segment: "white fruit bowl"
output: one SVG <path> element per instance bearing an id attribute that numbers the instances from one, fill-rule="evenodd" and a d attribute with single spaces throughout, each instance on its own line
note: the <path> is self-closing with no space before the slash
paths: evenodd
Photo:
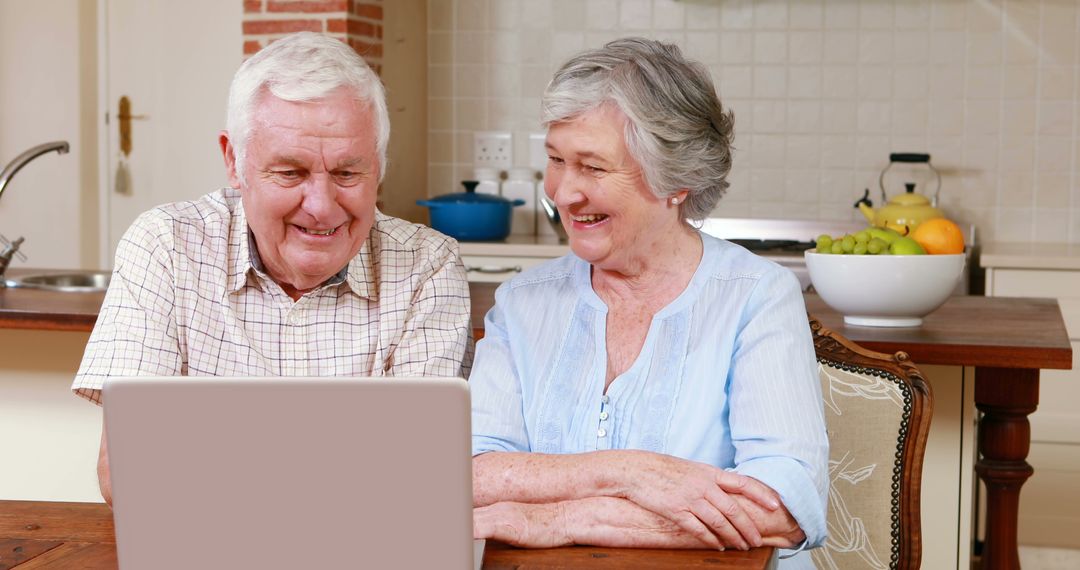
<path id="1" fill-rule="evenodd" d="M 820 254 L 813 250 L 805 252 L 806 264 L 813 287 L 825 303 L 843 315 L 845 324 L 867 326 L 892 327 L 913 327 L 921 325 L 922 318 L 943 304 L 955 288 L 962 274 L 965 261 L 965 254 L 931 255 L 858 255 Z"/>

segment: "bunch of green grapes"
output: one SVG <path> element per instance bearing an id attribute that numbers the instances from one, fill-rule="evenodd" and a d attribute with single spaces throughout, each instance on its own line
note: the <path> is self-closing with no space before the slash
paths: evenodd
<path id="1" fill-rule="evenodd" d="M 818 236 L 816 243 L 816 252 L 824 254 L 882 255 L 896 254 L 901 255 L 924 254 L 925 252 L 919 244 L 910 238 L 902 236 L 896 232 L 888 229 L 873 227 L 853 233 L 835 237 L 825 234 Z"/>

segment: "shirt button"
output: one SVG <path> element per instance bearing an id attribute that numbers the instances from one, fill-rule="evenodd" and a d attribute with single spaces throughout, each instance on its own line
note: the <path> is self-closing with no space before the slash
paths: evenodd
<path id="1" fill-rule="evenodd" d="M 602 438 L 606 436 L 607 433 L 605 429 L 601 428 L 597 431 L 597 433 L 598 437 Z"/>
<path id="2" fill-rule="evenodd" d="M 608 395 L 606 394 L 604 394 L 601 399 L 601 401 L 604 405 L 605 404 L 609 403 L 610 399 Z"/>
<path id="3" fill-rule="evenodd" d="M 600 420 L 604 420 L 608 419 L 609 415 L 608 412 L 605 411 L 600 413 Z"/>

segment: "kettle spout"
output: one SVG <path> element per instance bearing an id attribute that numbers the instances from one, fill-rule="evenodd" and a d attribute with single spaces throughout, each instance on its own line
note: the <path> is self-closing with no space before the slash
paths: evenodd
<path id="1" fill-rule="evenodd" d="M 858 202 L 857 206 L 859 210 L 864 216 L 870 224 L 874 224 L 875 214 L 876 210 L 863 202 Z"/>
<path id="2" fill-rule="evenodd" d="M 869 198 L 869 189 L 867 188 L 864 193 L 863 197 L 858 200 L 854 205 L 866 218 L 869 223 L 873 225 L 876 212 L 872 206 L 872 202 Z"/>

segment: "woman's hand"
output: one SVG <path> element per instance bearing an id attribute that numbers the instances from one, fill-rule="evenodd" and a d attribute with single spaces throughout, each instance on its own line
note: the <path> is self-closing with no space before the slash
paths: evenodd
<path id="1" fill-rule="evenodd" d="M 751 500 L 740 495 L 733 495 L 747 512 L 761 533 L 763 545 L 781 548 L 794 548 L 806 539 L 806 535 L 787 509 L 782 505 L 777 510 L 767 510 Z"/>
<path id="2" fill-rule="evenodd" d="M 474 538 L 492 539 L 519 547 L 540 548 L 550 548 L 574 544 L 568 532 L 563 507 L 560 503 L 535 504 L 511 502 L 502 502 L 483 507 L 474 508 Z"/>
<path id="3" fill-rule="evenodd" d="M 699 540 L 716 548 L 732 548 L 745 549 L 763 545 L 761 532 L 744 507 L 733 495 L 739 495 L 759 505 L 762 512 L 771 512 L 781 507 L 775 492 L 757 480 L 708 465 L 665 455 L 646 452 L 633 452 L 631 460 L 619 466 L 626 471 L 620 479 L 631 483 L 624 496 L 638 505 L 670 520 Z"/>

